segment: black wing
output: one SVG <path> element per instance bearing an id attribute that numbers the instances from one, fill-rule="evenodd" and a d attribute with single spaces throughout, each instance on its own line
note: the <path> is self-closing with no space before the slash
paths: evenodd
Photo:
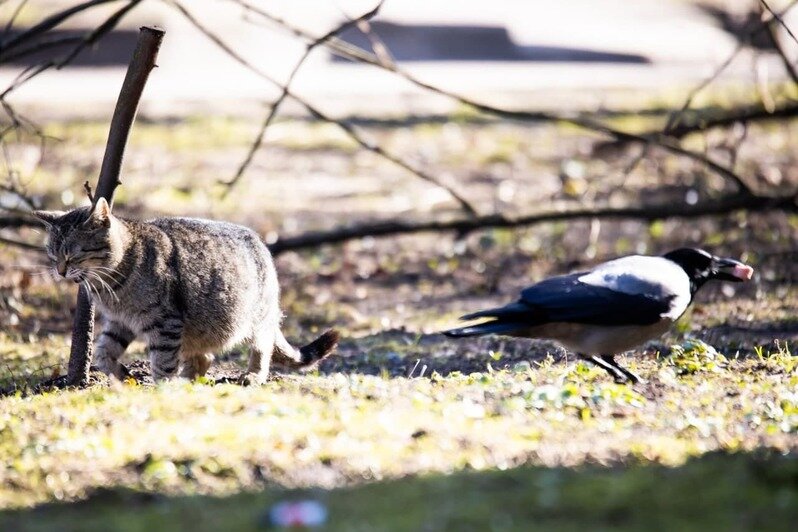
<path id="1" fill-rule="evenodd" d="M 530 317 L 534 316 L 536 322 L 568 322 L 611 326 L 622 325 L 649 325 L 660 321 L 663 314 L 669 311 L 672 297 L 660 298 L 642 294 L 629 294 L 613 290 L 609 288 L 591 285 L 578 281 L 585 272 L 549 278 L 523 290 L 519 302 L 513 306 L 520 311 L 520 305 L 526 306 Z"/>

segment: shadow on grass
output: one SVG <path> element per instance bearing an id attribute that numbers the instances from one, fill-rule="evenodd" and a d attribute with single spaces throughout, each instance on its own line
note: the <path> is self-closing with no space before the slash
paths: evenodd
<path id="1" fill-rule="evenodd" d="M 552 343 L 499 337 L 484 337 L 465 342 L 448 339 L 440 334 L 423 335 L 396 330 L 392 330 L 361 338 L 343 340 L 335 354 L 322 362 L 318 371 L 324 375 L 337 373 L 373 375 L 385 375 L 391 377 L 428 376 L 435 372 L 445 377 L 455 371 L 467 374 L 486 371 L 488 363 L 494 369 L 512 368 L 516 363 L 541 361 L 551 355 L 555 361 L 562 360 L 564 351 Z M 29 376 L 17 376 L 0 366 L 0 397 L 20 393 L 25 396 L 66 388 L 65 368 L 55 365 L 38 369 Z M 208 374 L 208 378 L 218 384 L 235 383 L 246 368 L 248 351 L 237 349 L 217 357 Z M 140 354 L 124 361 L 129 375 L 142 385 L 152 385 L 149 362 Z M 110 380 L 93 366 L 89 385 L 106 386 Z M 272 376 L 301 374 L 294 370 L 274 363 Z"/>
<path id="2" fill-rule="evenodd" d="M 326 375 L 337 373 L 407 377 L 430 376 L 434 371 L 444 377 L 456 372 L 466 374 L 496 370 L 519 368 L 519 364 L 533 369 L 540 363 L 575 361 L 575 357 L 551 341 L 491 336 L 460 340 L 450 339 L 441 334 L 421 334 L 395 329 L 359 338 L 343 338 L 336 352 L 318 366 L 319 374 Z M 794 319 L 774 322 L 763 322 L 752 328 L 744 328 L 727 325 L 718 326 L 701 331 L 697 336 L 728 356 L 754 356 L 754 346 L 772 344 L 775 338 L 788 342 L 794 338 Z M 60 366 L 53 365 L 38 368 L 29 376 L 21 379 L 0 366 L 0 397 L 17 393 L 30 395 L 65 387 L 65 376 Z M 208 374 L 208 378 L 218 384 L 236 383 L 245 369 L 249 354 L 245 349 L 236 349 L 217 357 Z M 130 375 L 140 384 L 152 386 L 149 365 L 142 354 L 125 362 Z M 650 343 L 647 357 L 658 351 L 667 354 L 670 344 L 660 341 Z M 275 363 L 272 367 L 272 376 L 297 374 L 296 370 Z M 108 385 L 108 379 L 93 368 L 90 385 Z M 760 341 L 751 342 L 751 336 Z"/>
<path id="3" fill-rule="evenodd" d="M 0 530 L 30 531 L 155 530 L 212 530 L 243 531 L 269 528 L 268 510 L 276 501 L 318 499 L 329 511 L 325 530 L 353 531 L 358 530 L 541 530 L 653 529 L 666 530 L 791 530 L 798 517 L 798 458 L 767 452 L 708 455 L 676 467 L 634 465 L 614 468 L 587 466 L 574 469 L 525 467 L 504 471 L 467 472 L 400 479 L 332 490 L 288 490 L 277 488 L 225 497 L 191 496 L 176 497 L 118 489 L 98 491 L 81 502 L 52 504 L 34 508 L 0 513 Z"/>
<path id="4" fill-rule="evenodd" d="M 749 354 L 753 351 L 752 346 L 761 345 L 772 345 L 776 339 L 789 345 L 795 343 L 798 339 L 798 318 L 792 317 L 787 319 L 765 321 L 761 320 L 743 325 L 731 323 L 726 323 L 707 328 L 699 332 L 697 337 L 714 346 L 719 346 L 717 350 L 731 354 L 741 350 L 743 354 Z"/>
<path id="5" fill-rule="evenodd" d="M 552 342 L 493 336 L 474 338 L 466 341 L 449 339 L 441 334 L 416 334 L 394 329 L 362 338 L 343 340 L 338 349 L 339 355 L 331 357 L 320 365 L 320 373 L 325 374 L 340 372 L 373 375 L 385 375 L 393 377 L 429 375 L 434 371 L 445 377 L 455 371 L 466 374 L 486 371 L 489 364 L 495 370 L 512 368 L 520 362 L 532 363 L 540 362 L 550 357 L 556 362 L 565 359 L 565 351 Z"/>

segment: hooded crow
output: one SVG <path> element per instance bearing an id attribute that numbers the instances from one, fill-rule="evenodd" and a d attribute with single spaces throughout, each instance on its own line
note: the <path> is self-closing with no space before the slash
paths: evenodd
<path id="1" fill-rule="evenodd" d="M 604 369 L 618 382 L 641 382 L 639 377 L 614 361 L 614 354 L 625 352 L 661 335 L 684 313 L 696 293 L 708 280 L 743 282 L 752 278 L 754 268 L 733 259 L 716 257 L 701 249 L 681 248 L 661 256 L 632 255 L 600 264 L 591 270 L 546 279 L 523 290 L 519 300 L 505 306 L 481 311 L 463 316 L 462 320 L 491 318 L 480 324 L 444 331 L 447 336 L 459 338 L 489 334 L 551 339 Z"/>

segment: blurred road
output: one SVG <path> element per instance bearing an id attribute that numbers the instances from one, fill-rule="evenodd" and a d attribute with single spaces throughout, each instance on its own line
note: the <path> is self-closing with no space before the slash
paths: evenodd
<path id="1" fill-rule="evenodd" d="M 686 2 L 675 0 L 493 0 L 461 0 L 455 3 L 442 0 L 388 0 L 377 20 L 387 24 L 401 65 L 423 80 L 480 99 L 507 105 L 542 107 L 594 107 L 604 103 L 604 89 L 661 89 L 674 86 L 686 88 L 709 74 L 734 49 L 735 40 L 708 15 Z M 125 29 L 134 31 L 140 24 L 157 24 L 168 30 L 157 69 L 145 93 L 144 112 L 161 115 L 216 111 L 259 114 L 264 103 L 278 96 L 278 89 L 234 62 L 196 30 L 179 12 L 164 3 L 145 2 L 125 22 Z M 333 60 L 325 50 L 316 50 L 297 77 L 293 88 L 332 114 L 449 112 L 457 106 L 377 69 Z M 117 41 L 118 66 L 68 68 L 45 73 L 11 96 L 10 102 L 48 115 L 106 113 L 117 97 L 128 51 Z M 229 0 L 193 0 L 183 4 L 249 61 L 278 79 L 284 79 L 305 48 L 301 42 Z M 355 16 L 371 9 L 374 0 L 321 0 L 249 1 L 320 36 L 347 16 Z M 723 79 L 727 81 L 750 81 L 754 75 L 750 54 L 735 62 Z M 777 59 L 762 58 L 760 70 L 772 78 L 783 75 Z M 10 84 L 19 69 L 0 69 L 0 87 Z M 92 20 L 77 21 L 89 27 Z"/>

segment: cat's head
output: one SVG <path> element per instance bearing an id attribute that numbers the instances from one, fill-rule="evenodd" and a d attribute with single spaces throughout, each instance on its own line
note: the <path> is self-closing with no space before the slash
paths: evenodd
<path id="1" fill-rule="evenodd" d="M 58 274 L 63 277 L 77 283 L 98 275 L 107 280 L 109 273 L 102 273 L 114 269 L 120 255 L 118 232 L 119 220 L 112 216 L 108 202 L 100 197 L 93 209 L 89 207 L 78 208 L 68 212 L 58 211 L 36 211 L 31 213 L 46 226 L 48 233 L 46 252 Z"/>

